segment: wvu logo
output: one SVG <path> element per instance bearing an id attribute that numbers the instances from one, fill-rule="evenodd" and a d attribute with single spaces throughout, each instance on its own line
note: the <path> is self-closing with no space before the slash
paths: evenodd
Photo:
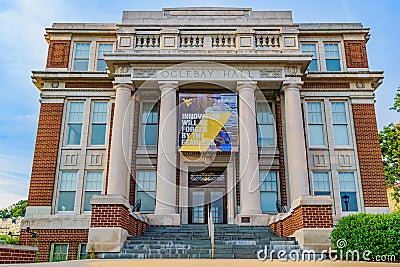
<path id="1" fill-rule="evenodd" d="M 192 103 L 192 98 L 189 99 L 183 98 L 183 100 L 187 107 L 189 107 Z"/>

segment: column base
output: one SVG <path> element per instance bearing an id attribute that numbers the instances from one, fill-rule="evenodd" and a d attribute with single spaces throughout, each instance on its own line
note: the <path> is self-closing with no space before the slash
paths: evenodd
<path id="1" fill-rule="evenodd" d="M 334 228 L 303 228 L 294 232 L 290 237 L 295 237 L 299 244 L 303 250 L 312 250 L 316 252 L 316 253 L 320 253 L 324 250 L 328 251 L 332 246 L 330 239 L 330 235 L 333 229 Z"/>
<path id="2" fill-rule="evenodd" d="M 91 251 L 95 252 L 115 252 L 119 253 L 128 237 L 128 233 L 125 229 L 118 227 L 97 227 L 89 229 L 88 242 L 87 249 L 90 253 Z"/>
<path id="3" fill-rule="evenodd" d="M 148 220 L 148 224 L 151 225 L 157 225 L 174 226 L 178 226 L 181 224 L 180 215 L 181 214 L 148 214 L 144 216 L 146 216 Z"/>
<path id="4" fill-rule="evenodd" d="M 268 226 L 271 215 L 265 214 L 248 214 L 250 215 L 242 214 L 238 214 L 235 219 L 235 223 L 240 226 Z"/>

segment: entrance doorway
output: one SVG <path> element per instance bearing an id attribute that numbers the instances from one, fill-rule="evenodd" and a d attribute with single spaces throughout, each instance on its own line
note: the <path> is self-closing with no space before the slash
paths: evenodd
<path id="1" fill-rule="evenodd" d="M 212 212 L 213 222 L 219 224 L 227 223 L 227 209 L 226 192 L 225 173 L 212 173 L 208 172 L 206 173 L 194 173 L 190 174 L 190 182 L 189 199 L 190 203 L 189 214 L 189 223 L 198 224 L 204 224 L 208 223 L 208 215 L 210 211 Z"/>

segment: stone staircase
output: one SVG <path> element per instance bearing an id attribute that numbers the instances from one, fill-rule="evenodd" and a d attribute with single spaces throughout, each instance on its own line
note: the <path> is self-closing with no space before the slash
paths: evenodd
<path id="1" fill-rule="evenodd" d="M 178 227 L 168 226 L 149 226 L 143 235 L 136 237 L 129 237 L 125 243 L 121 253 L 100 253 L 98 258 L 107 259 L 160 258 L 211 258 L 211 245 L 207 225 L 182 225 Z M 297 250 L 301 253 L 299 246 L 294 238 L 276 237 L 270 227 L 254 226 L 242 226 L 222 224 L 215 224 L 215 258 L 220 259 L 256 259 L 258 250 L 264 250 L 267 246 L 269 258 L 269 253 L 273 248 L 275 251 L 284 250 L 288 252 L 291 250 Z M 271 256 L 275 257 L 276 253 Z"/>

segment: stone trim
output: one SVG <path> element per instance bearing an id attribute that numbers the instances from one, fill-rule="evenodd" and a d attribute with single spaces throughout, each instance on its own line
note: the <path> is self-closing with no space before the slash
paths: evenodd
<path id="1" fill-rule="evenodd" d="M 388 207 L 388 201 L 386 191 L 385 176 L 383 171 L 383 167 L 377 128 L 375 110 L 374 104 L 352 104 L 355 135 L 358 153 L 358 157 L 364 202 L 364 207 Z"/>
<path id="2" fill-rule="evenodd" d="M 47 61 L 46 67 L 49 68 L 68 68 L 70 50 L 71 42 L 70 40 L 51 40 L 49 45 Z"/>
<path id="3" fill-rule="evenodd" d="M 345 40 L 344 43 L 346 58 L 346 63 L 348 68 L 369 68 L 368 61 L 366 47 L 366 41 L 364 40 Z"/>
<path id="4" fill-rule="evenodd" d="M 52 206 L 53 195 L 56 172 L 62 120 L 64 103 L 42 103 L 40 112 L 35 149 L 33 162 L 28 201 L 28 206 Z"/>

